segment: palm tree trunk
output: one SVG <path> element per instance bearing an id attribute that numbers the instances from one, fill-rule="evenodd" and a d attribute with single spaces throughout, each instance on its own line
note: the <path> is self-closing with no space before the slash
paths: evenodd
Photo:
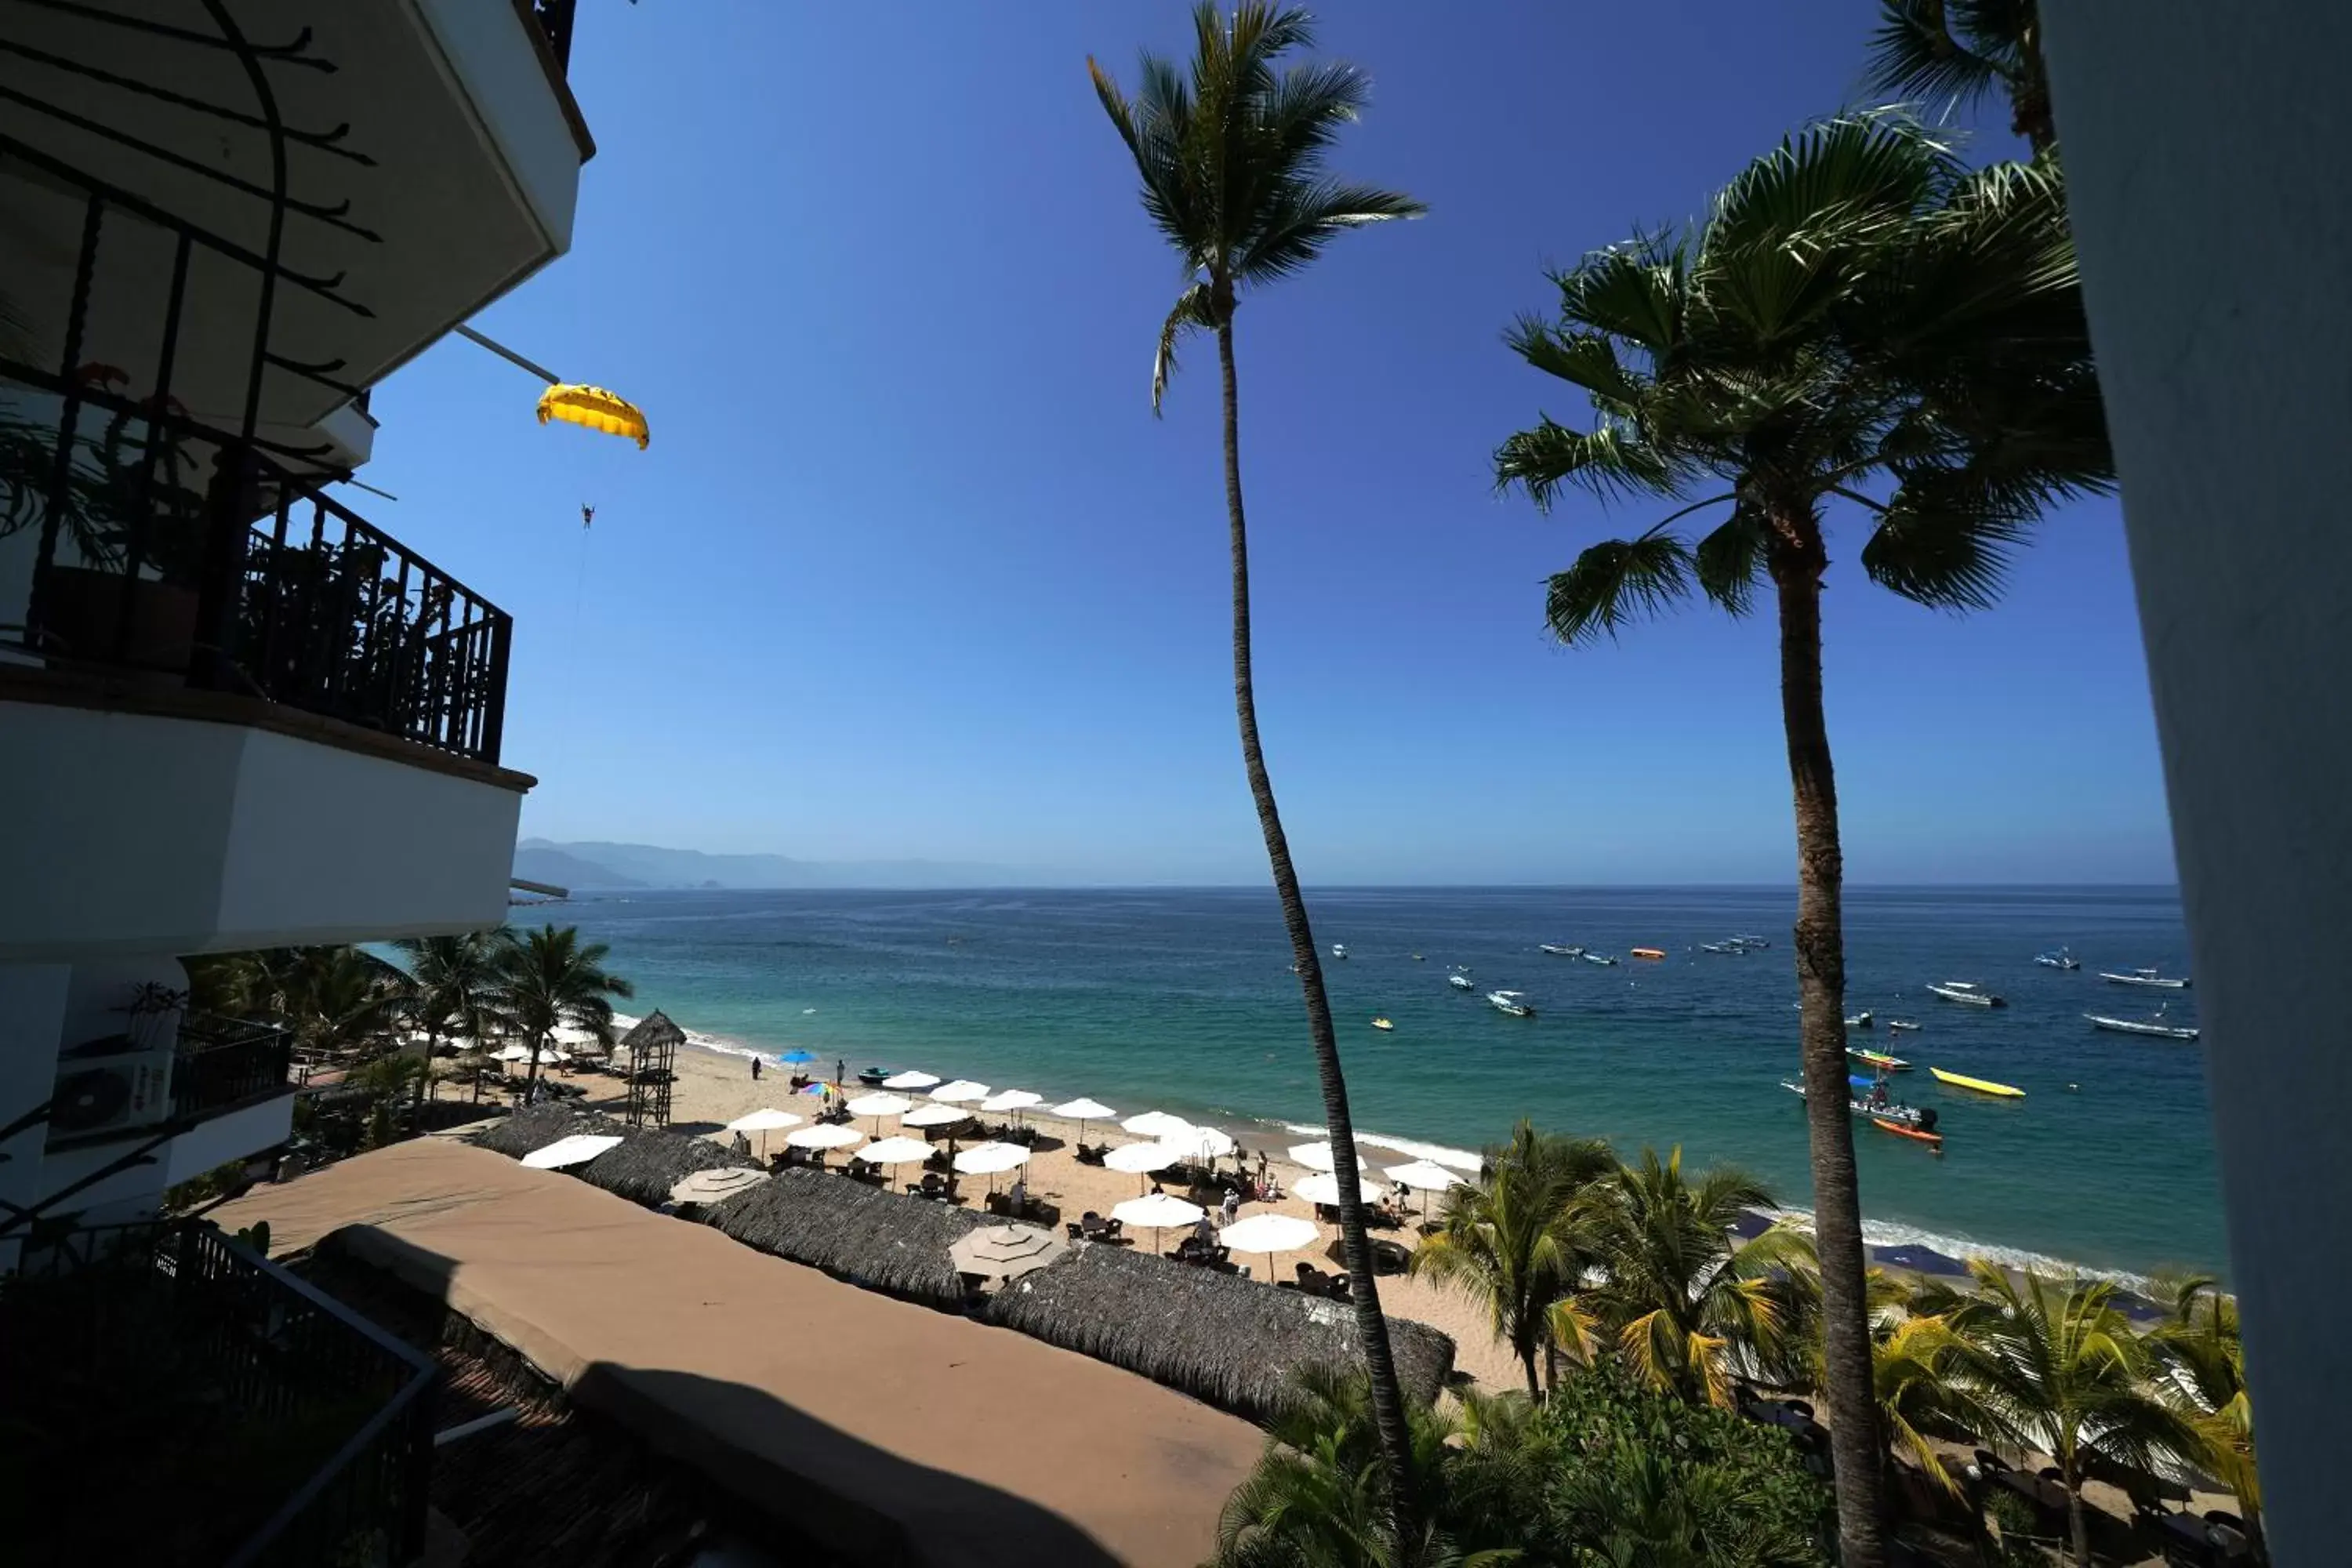
<path id="1" fill-rule="evenodd" d="M 1535 1352 L 1531 1347 L 1520 1352 L 1531 1402 L 1539 1402 L 1543 1396 L 1543 1389 L 1539 1383 Z"/>
<path id="2" fill-rule="evenodd" d="M 1882 1497 L 1858 1190 L 1848 1098 L 1842 915 L 1842 860 L 1833 770 L 1822 690 L 1820 594 L 1825 557 L 1816 527 L 1808 517 L 1784 528 L 1770 562 L 1779 601 L 1783 718 L 1791 775 L 1799 860 L 1799 908 L 1793 940 L 1800 989 L 1801 1046 L 1823 1314 L 1824 1360 L 1843 1568 L 1880 1568 L 1884 1562 Z"/>
<path id="3" fill-rule="evenodd" d="M 1413 1539 L 1412 1521 L 1417 1518 L 1411 1459 L 1411 1436 L 1385 1321 L 1378 1298 L 1354 1146 L 1351 1114 L 1319 958 L 1262 752 L 1254 700 L 1247 533 L 1240 473 L 1237 386 L 1228 294 L 1216 331 L 1223 391 L 1223 438 L 1233 587 L 1233 650 L 1235 708 L 1245 767 L 1286 926 L 1302 986 L 1334 1160 L 1344 1253 L 1351 1280 L 1352 1302 L 1369 1376 L 1369 1402 L 1388 1471 L 1392 1527 L 1400 1545 Z"/>
<path id="4" fill-rule="evenodd" d="M 2083 1500 L 2080 1482 L 2070 1467 L 2064 1473 L 2064 1483 L 2067 1493 L 2070 1532 L 2071 1559 L 2077 1568 L 2090 1568 L 2091 1561 L 2087 1514 Z"/>
<path id="5" fill-rule="evenodd" d="M 542 1036 L 535 1032 L 532 1036 L 525 1093 L 522 1102 L 527 1106 L 534 1103 L 535 1091 L 540 1074 Z"/>

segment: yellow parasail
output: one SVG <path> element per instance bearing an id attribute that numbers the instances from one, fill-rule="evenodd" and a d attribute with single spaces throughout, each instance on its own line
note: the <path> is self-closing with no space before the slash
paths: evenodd
<path id="1" fill-rule="evenodd" d="M 543 425 L 552 418 L 604 433 L 633 437 L 642 451 L 649 446 L 649 426 L 641 409 L 608 390 L 583 384 L 551 384 L 537 402 L 537 418 Z"/>

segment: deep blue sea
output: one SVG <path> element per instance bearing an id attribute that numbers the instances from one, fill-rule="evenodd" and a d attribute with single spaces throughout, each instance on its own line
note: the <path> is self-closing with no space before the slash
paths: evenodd
<path id="1" fill-rule="evenodd" d="M 1286 1142 L 1276 1126 L 1318 1122 L 1321 1110 L 1287 944 L 1269 891 L 1155 889 L 978 892 L 678 892 L 583 897 L 545 914 L 611 946 L 610 966 L 637 984 L 636 1014 L 660 1007 L 706 1044 L 930 1070 L 1065 1099 L 1087 1094 L 1129 1113 L 1157 1107 L 1230 1127 L 1251 1147 Z M 1690 1163 L 1736 1162 L 1765 1178 L 1790 1207 L 1810 1205 L 1802 1105 L 1780 1084 L 1796 1074 L 1796 990 L 1788 940 L 1794 893 L 1763 889 L 1324 890 L 1309 897 L 1318 943 L 1346 942 L 1351 958 L 1327 965 L 1358 1128 L 1400 1140 L 1471 1149 L 1506 1136 L 1514 1120 L 1612 1140 L 1624 1152 L 1680 1144 Z M 2168 1264 L 2221 1269 L 2225 1247 L 2200 1046 L 2094 1031 L 2084 1011 L 2143 1016 L 2166 999 L 2173 1021 L 2196 1023 L 2196 993 L 2143 993 L 2101 983 L 2095 970 L 2152 964 L 2184 973 L 2188 945 L 2172 889 L 1848 889 L 1849 1012 L 1871 1008 L 1881 1026 L 1855 1038 L 1916 1064 L 1895 1081 L 1904 1098 L 1941 1111 L 1944 1153 L 1856 1126 L 1864 1209 L 1873 1237 L 2136 1272 Z M 1666 961 L 1606 967 L 1538 953 L 1538 942 L 1666 949 Z M 1948 1004 L 1921 988 L 1947 978 L 1986 983 L 2011 1003 L 1990 1012 Z M 2023 1101 L 1989 1100 L 1935 1083 L 1928 1065 L 2026 1089 Z M 1696 943 L 1752 931 L 1774 944 L 1745 958 L 1697 952 Z M 1481 999 L 1497 986 L 1525 990 L 1539 1016 L 1517 1021 Z M 2036 967 L 2034 953 L 2064 943 L 2085 963 L 2074 973 Z M 1451 964 L 1467 965 L 1479 991 L 1459 994 L 1444 983 Z M 1888 1036 L 1888 1017 L 1918 1020 L 1920 1033 Z"/>

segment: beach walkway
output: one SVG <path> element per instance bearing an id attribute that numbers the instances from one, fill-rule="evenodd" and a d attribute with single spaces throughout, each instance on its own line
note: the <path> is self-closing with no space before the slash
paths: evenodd
<path id="1" fill-rule="evenodd" d="M 740 1246 L 713 1229 L 650 1213 L 578 1181 L 446 1140 L 425 1138 L 360 1156 L 282 1186 L 263 1186 L 211 1216 L 230 1230 L 268 1220 L 277 1254 L 307 1248 L 331 1233 L 349 1255 L 442 1300 L 562 1384 L 575 1403 L 613 1416 L 821 1547 L 854 1562 L 915 1565 L 1050 1563 L 1191 1566 L 1211 1553 L 1219 1508 L 1258 1456 L 1257 1428 L 1129 1373 L 1002 1330 L 878 1296 Z"/>

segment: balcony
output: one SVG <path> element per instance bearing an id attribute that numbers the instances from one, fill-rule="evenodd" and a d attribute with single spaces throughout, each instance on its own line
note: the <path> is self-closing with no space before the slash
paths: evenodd
<path id="1" fill-rule="evenodd" d="M 17 1419 L 0 1430 L 0 1460 L 37 1506 L 9 1524 L 9 1551 L 23 1562 L 213 1562 L 244 1565 L 415 1562 L 424 1546 L 438 1373 L 434 1363 L 308 1284 L 201 1222 L 78 1230 L 53 1227 L 26 1247 L 20 1277 L 0 1298 L 0 1379 Z M 137 1506 L 124 1507 L 126 1483 L 135 1488 Z"/>
<path id="2" fill-rule="evenodd" d="M 171 1117 L 175 1121 L 194 1121 L 284 1093 L 293 1088 L 289 1080 L 292 1059 L 291 1036 L 273 1026 L 191 1015 L 180 1025 L 170 1087 Z"/>

